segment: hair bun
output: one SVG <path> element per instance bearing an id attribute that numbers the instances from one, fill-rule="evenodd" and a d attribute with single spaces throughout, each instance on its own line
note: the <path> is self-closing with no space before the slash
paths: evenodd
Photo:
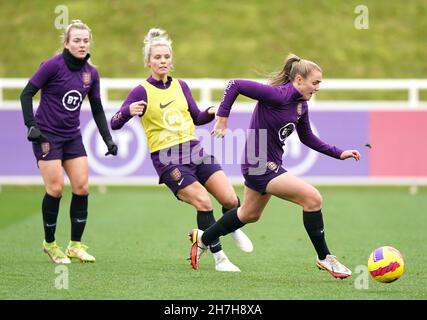
<path id="1" fill-rule="evenodd" d="M 167 33 L 163 30 L 158 28 L 151 28 L 148 33 L 146 37 L 145 38 L 144 42 L 146 43 L 152 41 L 153 39 L 162 37 Z"/>
<path id="2" fill-rule="evenodd" d="M 80 24 L 83 22 L 79 19 L 76 19 L 71 21 L 71 25 L 74 24 Z"/>

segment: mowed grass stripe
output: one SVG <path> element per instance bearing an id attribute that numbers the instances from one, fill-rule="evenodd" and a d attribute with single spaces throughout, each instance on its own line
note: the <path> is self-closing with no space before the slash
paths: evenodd
<path id="1" fill-rule="evenodd" d="M 320 188 L 324 199 L 324 214 L 328 244 L 333 253 L 354 271 L 357 266 L 366 264 L 370 251 L 381 245 L 391 245 L 401 250 L 406 260 L 406 274 L 397 282 L 387 285 L 376 283 L 369 278 L 369 290 L 355 289 L 356 273 L 349 279 L 340 281 L 315 268 L 315 254 L 302 225 L 301 210 L 295 205 L 273 198 L 260 221 L 244 228 L 255 244 L 254 253 L 246 254 L 238 250 L 230 237 L 223 238 L 223 247 L 232 261 L 241 268 L 242 272 L 232 274 L 215 272 L 211 253 L 202 257 L 200 270 L 193 271 L 186 260 L 189 250 L 189 243 L 186 234 L 195 224 L 195 211 L 188 205 L 175 200 L 168 190 L 162 187 L 121 187 L 107 188 L 107 193 L 100 193 L 96 187 L 92 187 L 89 209 L 90 213 L 83 242 L 87 243 L 98 261 L 94 264 L 73 263 L 69 267 L 69 289 L 55 289 L 55 267 L 42 252 L 41 245 L 43 234 L 40 216 L 32 211 L 31 217 L 1 228 L 0 239 L 4 245 L 0 249 L 1 299 L 213 299 L 426 299 L 427 280 L 422 269 L 427 263 L 424 253 L 427 249 L 425 238 L 426 219 L 422 213 L 427 206 L 426 190 L 422 188 L 417 195 L 410 195 L 405 188 L 372 188 L 326 187 Z M 60 245 L 65 248 L 69 239 L 70 227 L 68 214 L 69 198 L 64 192 L 56 237 Z M 9 206 L 7 188 L 3 188 L 2 206 Z M 215 205 L 216 218 L 219 218 L 220 207 Z M 35 203 L 41 195 L 34 191 Z M 240 197 L 243 189 L 237 188 Z M 18 188 L 13 190 L 14 194 L 19 193 Z"/>

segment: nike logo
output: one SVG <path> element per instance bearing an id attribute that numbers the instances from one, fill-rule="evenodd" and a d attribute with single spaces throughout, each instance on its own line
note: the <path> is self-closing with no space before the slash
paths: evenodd
<path id="1" fill-rule="evenodd" d="M 86 222 L 86 219 L 76 219 L 76 222 L 79 223 Z"/>
<path id="2" fill-rule="evenodd" d="M 184 178 L 182 178 L 178 183 L 177 182 L 178 186 L 180 186 L 184 180 Z"/>
<path id="3" fill-rule="evenodd" d="M 48 227 L 52 227 L 56 226 L 56 223 L 52 224 L 50 224 L 46 223 L 45 226 Z"/>
<path id="4" fill-rule="evenodd" d="M 164 104 L 160 103 L 160 108 L 162 109 L 166 107 L 171 104 L 171 103 L 175 101 L 176 100 L 174 100 L 170 101 L 170 102 L 163 105 Z"/>

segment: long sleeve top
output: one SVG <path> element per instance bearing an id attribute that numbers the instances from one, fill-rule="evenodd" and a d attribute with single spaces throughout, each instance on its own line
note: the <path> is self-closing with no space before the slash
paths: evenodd
<path id="1" fill-rule="evenodd" d="M 252 115 L 249 127 L 249 133 L 246 141 L 245 154 L 241 167 L 243 173 L 248 173 L 248 168 L 258 166 L 260 159 L 267 162 L 273 162 L 277 165 L 282 165 L 282 160 L 286 138 L 296 130 L 302 143 L 310 148 L 334 158 L 339 159 L 343 150 L 324 142 L 314 135 L 311 128 L 309 118 L 308 105 L 306 101 L 302 100 L 302 96 L 296 89 L 291 82 L 280 86 L 274 86 L 261 84 L 253 81 L 245 80 L 231 80 L 228 84 L 217 112 L 217 116 L 228 117 L 232 106 L 238 95 L 240 94 L 258 101 Z"/>

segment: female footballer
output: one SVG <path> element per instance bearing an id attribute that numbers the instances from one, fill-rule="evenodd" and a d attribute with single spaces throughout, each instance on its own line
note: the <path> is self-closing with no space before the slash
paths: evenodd
<path id="1" fill-rule="evenodd" d="M 171 40 L 163 29 L 151 28 L 145 38 L 143 51 L 145 64 L 150 70 L 150 76 L 130 92 L 119 110 L 111 119 L 111 126 L 113 130 L 119 129 L 135 115 L 139 116 L 145 131 L 153 165 L 159 176 L 159 183 L 165 183 L 178 199 L 190 204 L 197 210 L 197 225 L 203 231 L 215 222 L 212 205 L 209 193 L 213 195 L 223 207 L 223 213 L 239 205 L 238 198 L 232 186 L 214 157 L 205 152 L 195 134 L 195 125 L 203 125 L 213 120 L 216 111 L 213 107 L 201 112 L 194 100 L 188 86 L 184 81 L 173 78 L 169 75 L 173 61 Z M 216 239 L 211 244 L 210 249 L 214 257 L 216 271 L 240 272 L 239 268 L 230 262 L 222 249 L 220 241 Z M 251 241 L 242 231 L 237 228 L 231 233 L 239 248 L 246 252 L 251 252 L 253 248 Z"/>
<path id="2" fill-rule="evenodd" d="M 70 263 L 70 258 L 78 259 L 83 262 L 95 262 L 95 257 L 87 252 L 87 246 L 80 242 L 85 228 L 88 214 L 88 164 L 87 155 L 82 140 L 79 116 L 83 99 L 88 95 L 93 116 L 102 137 L 108 149 L 107 154 L 117 155 L 117 145 L 112 141 L 100 97 L 98 70 L 88 62 L 90 46 L 92 37 L 90 28 L 79 20 L 74 20 L 71 24 L 67 26 L 63 35 L 63 51 L 42 63 L 39 68 L 31 78 L 21 94 L 21 102 L 24 120 L 28 130 L 27 139 L 33 143 L 33 150 L 45 187 L 45 193 L 42 203 L 42 212 L 45 237 L 43 244 L 44 250 L 54 263 Z M 63 168 L 70 181 L 72 190 L 72 196 L 70 208 L 71 230 L 71 238 L 65 254 L 55 241 L 55 232 L 60 202 L 64 187 L 64 179 Z M 34 116 L 33 111 L 32 98 L 41 89 L 41 97 L 40 104 Z"/>
<path id="3" fill-rule="evenodd" d="M 198 267 L 200 256 L 215 239 L 247 224 L 258 221 L 271 196 L 290 201 L 301 206 L 303 211 L 303 223 L 317 254 L 317 266 L 337 278 L 345 278 L 351 275 L 351 271 L 341 263 L 330 252 L 325 241 L 324 226 L 322 215 L 322 197 L 317 189 L 285 170 L 282 166 L 283 147 L 288 136 L 296 131 L 302 143 L 316 151 L 337 159 L 354 158 L 357 162 L 361 156 L 358 150 L 343 150 L 323 142 L 313 134 L 310 126 L 307 101 L 318 91 L 322 78 L 321 68 L 315 63 L 290 54 L 287 58 L 283 69 L 271 77 L 268 85 L 243 80 L 231 80 L 226 89 L 217 113 L 217 119 L 212 134 L 218 137 L 224 136 L 227 128 L 227 121 L 233 104 L 239 94 L 258 100 L 251 118 L 249 134 L 245 146 L 245 160 L 240 167 L 245 180 L 244 199 L 242 206 L 228 211 L 213 225 L 204 231 L 193 229 L 189 235 L 192 243 L 191 258 L 193 269 Z M 261 157 L 262 161 L 257 161 L 256 154 Z"/>

